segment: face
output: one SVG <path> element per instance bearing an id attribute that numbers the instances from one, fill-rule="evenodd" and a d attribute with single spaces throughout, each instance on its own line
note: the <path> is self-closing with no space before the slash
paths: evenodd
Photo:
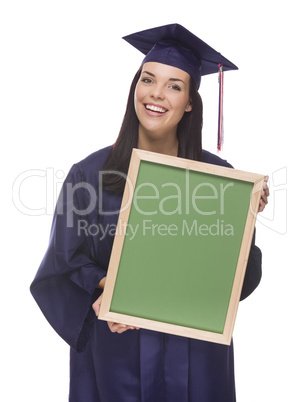
<path id="1" fill-rule="evenodd" d="M 190 78 L 189 74 L 178 68 L 155 62 L 148 62 L 143 65 L 140 78 L 136 86 L 134 103 L 136 112 L 139 122 L 139 136 L 146 136 L 147 139 L 158 140 L 163 140 L 170 136 L 176 136 L 177 126 L 185 112 L 191 111 L 191 106 L 189 98 L 189 94 Z"/>

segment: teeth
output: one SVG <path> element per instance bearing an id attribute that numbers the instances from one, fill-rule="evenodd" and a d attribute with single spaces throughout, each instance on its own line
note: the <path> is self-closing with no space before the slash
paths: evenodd
<path id="1" fill-rule="evenodd" d="M 164 113 L 166 112 L 166 109 L 163 109 L 163 108 L 151 105 L 147 105 L 145 106 L 146 108 L 147 109 L 155 112 Z"/>

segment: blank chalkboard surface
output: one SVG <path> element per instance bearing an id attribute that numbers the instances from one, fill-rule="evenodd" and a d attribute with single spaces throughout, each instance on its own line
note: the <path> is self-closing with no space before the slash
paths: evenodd
<path id="1" fill-rule="evenodd" d="M 130 167 L 107 277 L 99 318 L 169 333 L 228 344 L 230 343 L 248 257 L 264 176 L 249 173 L 188 160 L 138 150 L 134 150 Z"/>

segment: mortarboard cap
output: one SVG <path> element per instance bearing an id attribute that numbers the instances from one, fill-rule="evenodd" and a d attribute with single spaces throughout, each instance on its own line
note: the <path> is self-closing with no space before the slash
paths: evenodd
<path id="1" fill-rule="evenodd" d="M 200 86 L 201 76 L 219 72 L 219 65 L 225 70 L 238 70 L 236 66 L 196 36 L 179 24 L 170 24 L 142 31 L 123 37 L 128 42 L 146 56 L 142 64 L 149 62 L 157 62 L 179 68 L 188 73 L 195 81 L 197 88 Z"/>

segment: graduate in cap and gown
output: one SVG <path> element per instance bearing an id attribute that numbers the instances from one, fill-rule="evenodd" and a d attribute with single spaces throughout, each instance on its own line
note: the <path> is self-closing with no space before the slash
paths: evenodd
<path id="1" fill-rule="evenodd" d="M 232 166 L 217 156 L 202 149 L 201 135 L 202 125 L 202 102 L 198 91 L 202 75 L 237 69 L 237 67 L 181 25 L 172 24 L 139 32 L 123 38 L 146 56 L 132 82 L 122 126 L 115 144 L 92 154 L 72 166 L 65 181 L 56 206 L 48 249 L 31 286 L 32 294 L 46 318 L 59 335 L 70 345 L 70 379 L 69 402 L 236 402 L 234 372 L 233 343 L 229 346 L 135 328 L 117 323 L 109 323 L 97 319 L 115 233 L 108 228 L 116 227 L 132 149 L 137 148 L 228 167 Z M 261 253 L 253 238 L 241 298 L 245 298 L 255 290 L 261 280 Z M 267 187 L 262 194 L 259 211 L 264 209 L 269 194 Z M 219 126 L 218 148 L 222 145 L 221 128 Z M 105 170 L 111 173 L 101 175 Z M 221 126 L 221 111 L 219 121 Z"/>

